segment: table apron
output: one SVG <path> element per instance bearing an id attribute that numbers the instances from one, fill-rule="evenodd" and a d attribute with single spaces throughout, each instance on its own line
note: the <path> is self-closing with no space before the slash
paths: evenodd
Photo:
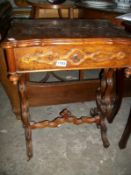
<path id="1" fill-rule="evenodd" d="M 131 46 L 129 46 L 124 44 L 120 44 L 116 43 L 118 44 L 100 44 L 94 45 L 90 44 L 86 45 L 58 45 L 42 46 L 28 47 L 24 47 L 14 48 L 14 57 L 16 68 L 16 72 L 32 72 L 47 71 L 68 70 L 75 70 L 80 69 L 78 70 L 87 69 L 109 68 L 115 68 L 130 67 L 131 65 Z M 13 58 L 9 58 L 7 59 L 11 59 Z"/>

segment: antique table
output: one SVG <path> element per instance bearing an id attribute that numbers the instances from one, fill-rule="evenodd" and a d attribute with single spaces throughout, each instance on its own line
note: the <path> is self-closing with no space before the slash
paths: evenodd
<path id="1" fill-rule="evenodd" d="M 119 99 L 117 92 L 122 84 L 118 85 L 116 79 L 117 73 L 121 71 L 121 80 L 123 76 L 123 69 L 127 76 L 130 74 L 131 60 L 131 36 L 123 30 L 113 25 L 109 22 L 105 20 L 82 20 L 78 19 L 54 20 L 50 20 L 14 20 L 9 31 L 6 39 L 2 43 L 2 48 L 4 48 L 7 60 L 9 78 L 13 83 L 18 85 L 20 95 L 22 116 L 21 114 L 21 120 L 25 129 L 25 134 L 27 149 L 27 153 L 29 160 L 32 156 L 32 129 L 50 127 L 55 127 L 66 122 L 75 124 L 90 123 L 95 123 L 99 126 L 104 147 L 108 147 L 110 145 L 106 135 L 106 130 L 105 119 L 110 120 L 111 115 L 115 115 L 119 107 Z M 91 109 L 91 117 L 86 117 L 88 116 L 78 118 L 72 114 L 68 109 L 63 109 L 60 113 L 58 117 L 51 121 L 47 120 L 41 121 L 40 122 L 30 121 L 28 97 L 30 84 L 26 76 L 27 73 L 51 71 L 76 70 L 99 69 L 103 69 L 101 76 L 101 81 L 96 94 L 96 108 Z"/>
<path id="2" fill-rule="evenodd" d="M 28 4 L 32 6 L 32 10 L 31 14 L 32 18 L 38 18 L 39 16 L 39 12 L 42 8 L 44 10 L 48 9 L 57 10 L 58 12 L 58 14 L 59 18 L 63 18 L 62 11 L 62 9 L 67 9 L 68 11 L 68 16 L 69 18 L 73 18 L 74 16 L 73 11 L 74 7 L 75 7 L 73 2 L 69 1 L 67 1 L 61 4 L 52 4 L 48 2 L 41 0 L 27 0 Z"/>

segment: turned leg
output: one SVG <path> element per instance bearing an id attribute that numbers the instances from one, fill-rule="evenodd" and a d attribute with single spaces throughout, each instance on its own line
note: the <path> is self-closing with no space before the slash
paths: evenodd
<path id="1" fill-rule="evenodd" d="M 24 75 L 25 76 L 21 76 L 19 82 L 19 90 L 20 94 L 21 108 L 22 116 L 21 114 L 21 119 L 23 123 L 23 126 L 25 130 L 25 135 L 26 145 L 27 151 L 27 155 L 29 159 L 30 161 L 30 159 L 33 155 L 32 146 L 32 132 L 29 119 L 30 116 L 29 111 L 29 107 L 26 91 L 26 76 Z"/>
<path id="2" fill-rule="evenodd" d="M 121 138 L 119 144 L 120 149 L 126 148 L 127 142 L 131 133 L 131 110 L 130 108 L 130 112 L 127 123 Z"/>

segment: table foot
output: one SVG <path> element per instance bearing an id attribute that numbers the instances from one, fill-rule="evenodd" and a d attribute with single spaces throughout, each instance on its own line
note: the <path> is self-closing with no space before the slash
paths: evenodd
<path id="1" fill-rule="evenodd" d="M 103 145 L 105 148 L 109 147 L 110 144 L 107 138 L 107 129 L 104 119 L 101 119 L 103 117 L 99 117 L 100 119 L 100 122 L 98 123 L 96 123 L 98 129 L 100 129 L 101 133 L 101 137 L 102 139 Z M 98 108 L 92 108 L 90 112 L 90 113 L 93 117 L 98 116 L 100 116 L 100 110 L 99 112 Z"/>
<path id="2" fill-rule="evenodd" d="M 32 141 L 32 131 L 30 127 L 25 127 L 25 132 L 26 146 L 27 153 L 28 161 L 33 157 Z"/>
<path id="3" fill-rule="evenodd" d="M 103 146 L 106 148 L 108 148 L 110 144 L 107 137 L 107 129 L 106 125 L 104 121 L 101 121 L 100 126 L 101 133 L 101 137 L 103 142 Z"/>

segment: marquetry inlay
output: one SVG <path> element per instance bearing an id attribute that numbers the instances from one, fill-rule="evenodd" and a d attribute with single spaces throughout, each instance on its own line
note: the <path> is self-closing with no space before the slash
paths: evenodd
<path id="1" fill-rule="evenodd" d="M 77 49 L 74 48 L 69 50 L 63 55 L 58 52 L 54 52 L 50 50 L 51 51 L 46 52 L 38 51 L 34 53 L 25 55 L 20 58 L 20 62 L 28 64 L 32 63 L 36 63 L 43 64 L 52 65 L 56 64 L 57 60 L 65 60 L 72 65 L 79 65 L 86 61 L 90 61 L 90 60 L 94 62 L 102 62 L 108 60 L 114 60 L 112 59 L 119 60 L 123 59 L 126 57 L 126 53 L 125 53 L 122 51 L 115 51 L 113 54 L 110 52 L 107 53 L 106 50 L 97 50 L 96 52 L 92 52 L 84 50 L 78 49 Z"/>

